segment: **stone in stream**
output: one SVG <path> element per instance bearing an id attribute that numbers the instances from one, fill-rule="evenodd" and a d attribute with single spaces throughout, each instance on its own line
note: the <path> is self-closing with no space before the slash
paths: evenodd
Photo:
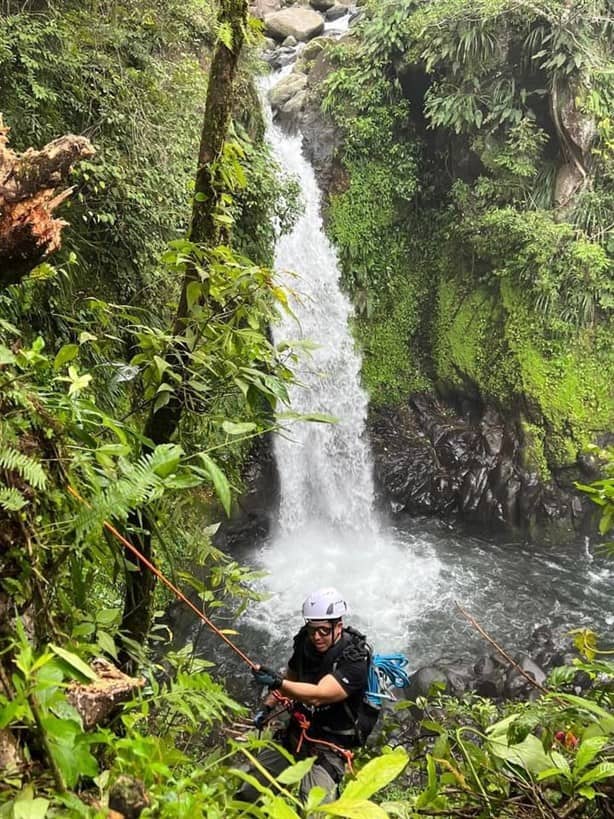
<path id="1" fill-rule="evenodd" d="M 265 30 L 267 35 L 279 41 L 283 41 L 287 36 L 293 36 L 298 42 L 305 42 L 322 33 L 324 26 L 324 21 L 321 15 L 311 9 L 299 8 L 288 8 L 266 16 L 265 21 Z"/>
<path id="2" fill-rule="evenodd" d="M 269 91 L 269 101 L 273 109 L 279 109 L 293 97 L 297 94 L 305 89 L 307 84 L 307 76 L 301 73 L 294 73 L 285 78 Z"/>
<path id="3" fill-rule="evenodd" d="M 336 0 L 310 0 L 310 4 L 315 10 L 323 12 L 327 11 L 335 5 Z"/>
<path id="4" fill-rule="evenodd" d="M 330 22 L 337 20 L 344 16 L 348 13 L 348 7 L 340 4 L 336 4 L 327 10 L 325 16 L 326 20 Z"/>

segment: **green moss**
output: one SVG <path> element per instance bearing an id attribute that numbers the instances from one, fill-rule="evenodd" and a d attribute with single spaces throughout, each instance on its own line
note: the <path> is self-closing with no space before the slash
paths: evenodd
<path id="1" fill-rule="evenodd" d="M 506 405 L 518 382 L 518 373 L 516 363 L 510 355 L 502 330 L 505 317 L 500 304 L 493 293 L 486 287 L 476 287 L 468 277 L 446 274 L 439 282 L 432 342 L 433 346 L 437 379 L 447 388 L 454 388 L 476 393 L 483 399 Z"/>
<path id="2" fill-rule="evenodd" d="M 523 437 L 522 463 L 525 469 L 532 472 L 536 472 L 542 480 L 547 480 L 551 478 L 551 474 L 545 452 L 545 432 L 543 428 L 538 425 L 522 420 L 521 426 Z"/>
<path id="3" fill-rule="evenodd" d="M 398 277 L 385 304 L 381 304 L 371 318 L 364 315 L 355 322 L 357 338 L 362 348 L 363 358 L 362 376 L 364 385 L 374 406 L 401 402 L 410 392 L 428 390 L 433 385 L 424 373 L 413 340 L 420 326 L 421 314 L 420 282 L 418 276 Z"/>
<path id="4" fill-rule="evenodd" d="M 611 346 L 612 326 L 607 324 L 583 328 L 569 338 L 549 338 L 521 293 L 508 282 L 501 282 L 501 293 L 507 314 L 505 329 L 507 342 L 519 365 L 522 393 L 536 420 L 541 419 L 548 433 L 545 442 L 545 452 L 551 467 L 570 465 L 575 461 L 577 454 L 591 442 L 598 431 L 611 429 L 614 425 L 614 357 Z"/>

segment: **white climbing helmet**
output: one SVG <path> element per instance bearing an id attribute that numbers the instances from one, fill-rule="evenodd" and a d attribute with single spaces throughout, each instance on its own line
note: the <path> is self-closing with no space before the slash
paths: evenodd
<path id="1" fill-rule="evenodd" d="M 303 617 L 307 620 L 329 620 L 338 619 L 351 612 L 345 600 L 339 591 L 333 587 L 326 587 L 313 592 L 307 597 L 303 603 L 302 610 Z"/>

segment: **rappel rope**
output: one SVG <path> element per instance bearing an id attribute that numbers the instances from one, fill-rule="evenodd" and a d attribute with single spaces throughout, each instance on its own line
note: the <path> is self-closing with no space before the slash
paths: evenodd
<path id="1" fill-rule="evenodd" d="M 252 669 L 258 669 L 258 664 L 254 662 L 240 649 L 199 609 L 186 597 L 180 589 L 176 586 L 126 538 L 111 524 L 106 519 L 103 523 L 104 528 L 112 534 L 146 567 L 168 588 L 172 591 L 175 596 L 189 607 L 198 618 L 203 622 L 219 637 Z M 74 489 L 70 485 L 67 490 L 71 495 L 91 509 L 91 505 Z"/>
<path id="2" fill-rule="evenodd" d="M 387 689 L 392 686 L 400 688 L 408 684 L 409 679 L 404 669 L 408 659 L 401 654 L 374 655 L 369 671 L 367 699 L 376 706 L 381 705 L 381 699 L 396 699 L 378 690 L 382 688 Z M 124 536 L 110 523 L 104 519 L 102 526 L 118 540 L 209 628 L 221 639 L 253 670 L 259 667 L 240 649 L 199 609 L 169 579 Z M 308 733 L 310 723 L 306 716 L 299 711 L 293 710 L 292 715 L 301 730 L 296 750 L 297 754 L 305 741 L 315 745 L 326 746 L 345 759 L 348 769 L 352 771 L 353 751 L 324 740 L 310 737 Z M 285 710 L 290 711 L 294 706 L 293 701 L 274 690 L 272 694 L 282 707 L 267 717 L 267 723 Z M 76 499 L 91 509 L 93 507 L 72 487 L 68 485 L 68 492 Z"/>
<path id="3" fill-rule="evenodd" d="M 408 663 L 408 658 L 398 652 L 389 654 L 376 654 L 372 657 L 369 668 L 366 697 L 369 704 L 377 708 L 381 707 L 383 700 L 396 701 L 396 697 L 391 692 L 391 688 L 404 688 L 410 684 L 410 678 L 405 668 Z"/>

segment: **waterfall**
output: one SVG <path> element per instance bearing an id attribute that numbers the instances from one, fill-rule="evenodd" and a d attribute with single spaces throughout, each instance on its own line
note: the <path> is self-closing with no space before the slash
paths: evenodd
<path id="1" fill-rule="evenodd" d="M 313 347 L 294 368 L 297 381 L 290 389 L 292 410 L 300 414 L 323 413 L 339 419 L 333 424 L 302 422 L 293 424 L 286 435 L 276 435 L 274 447 L 281 488 L 279 527 L 281 534 L 290 534 L 314 523 L 332 531 L 353 531 L 374 535 L 377 529 L 373 512 L 374 496 L 371 457 L 364 433 L 368 399 L 360 384 L 360 360 L 350 333 L 351 304 L 340 288 L 338 260 L 334 249 L 324 233 L 320 211 L 320 194 L 313 169 L 302 153 L 300 135 L 289 136 L 270 123 L 268 137 L 279 165 L 299 179 L 305 209 L 291 234 L 282 237 L 277 244 L 275 262 L 279 280 L 290 292 L 290 305 L 294 316 L 286 315 L 274 329 L 274 341 L 296 340 L 309 342 Z"/>
<path id="2" fill-rule="evenodd" d="M 388 649 L 406 646 L 408 621 L 416 617 L 437 584 L 439 562 L 432 559 L 430 549 L 419 544 L 409 556 L 405 545 L 398 544 L 391 532 L 383 531 L 374 509 L 374 487 L 370 452 L 365 430 L 368 399 L 360 383 L 361 362 L 349 329 L 353 308 L 341 289 L 337 255 L 324 231 L 320 211 L 320 193 L 313 169 L 301 152 L 301 135 L 290 135 L 275 125 L 267 108 L 267 139 L 282 170 L 298 178 L 305 207 L 293 230 L 277 242 L 275 261 L 276 278 L 288 291 L 291 310 L 273 330 L 275 342 L 306 342 L 309 349 L 301 354 L 299 364 L 293 366 L 297 382 L 290 387 L 291 411 L 302 414 L 321 413 L 336 417 L 337 423 L 294 422 L 275 437 L 274 451 L 280 479 L 280 504 L 278 522 L 269 540 L 261 545 L 253 562 L 267 573 L 258 587 L 268 598 L 248 611 L 243 623 L 267 634 L 265 642 L 288 651 L 288 639 L 300 623 L 300 605 L 307 593 L 320 586 L 335 585 L 344 593 L 354 613 L 350 622 L 367 631 L 376 643 L 382 641 Z"/>

